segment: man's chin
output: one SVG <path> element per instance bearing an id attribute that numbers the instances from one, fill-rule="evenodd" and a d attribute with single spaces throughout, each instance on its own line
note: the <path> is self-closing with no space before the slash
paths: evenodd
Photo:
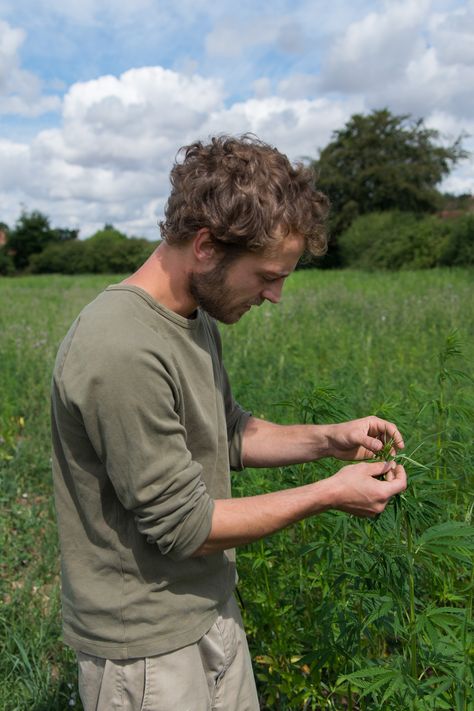
<path id="1" fill-rule="evenodd" d="M 248 305 L 246 305 L 241 307 L 233 309 L 232 311 L 223 312 L 216 310 L 209 310 L 208 313 L 211 317 L 215 318 L 218 321 L 226 325 L 231 325 L 237 323 L 247 311 L 249 311 L 251 307 Z"/>
<path id="2" fill-rule="evenodd" d="M 244 310 L 243 312 L 231 314 L 227 314 L 220 317 L 216 317 L 218 321 L 226 325 L 231 325 L 236 323 L 241 319 L 245 312 Z"/>

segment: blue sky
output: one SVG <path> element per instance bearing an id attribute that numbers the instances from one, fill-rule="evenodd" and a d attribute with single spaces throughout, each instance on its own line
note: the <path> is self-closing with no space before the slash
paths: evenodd
<path id="1" fill-rule="evenodd" d="M 330 3 L 317 0 L 277 0 L 273 2 L 186 0 L 163 2 L 153 0 L 0 0 L 0 220 L 13 225 L 23 207 L 45 211 L 56 226 L 79 227 L 85 237 L 108 221 L 129 233 L 157 237 L 156 224 L 162 213 L 168 190 L 168 173 L 178 147 L 197 138 L 205 139 L 214 133 L 252 131 L 293 158 L 315 155 L 354 112 L 365 112 L 386 106 L 395 113 L 409 113 L 442 132 L 443 140 L 450 141 L 463 132 L 474 135 L 474 2 L 470 0 L 334 0 Z M 442 188 L 454 192 L 474 192 L 474 164 L 471 158 L 455 169 Z M 473 139 L 468 136 L 464 146 L 474 149 Z"/>

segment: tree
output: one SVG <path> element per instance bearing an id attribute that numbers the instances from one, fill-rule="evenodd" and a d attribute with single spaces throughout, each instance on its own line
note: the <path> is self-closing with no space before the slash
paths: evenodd
<path id="1" fill-rule="evenodd" d="M 317 187 L 328 195 L 332 203 L 330 226 L 331 233 L 335 238 L 347 228 L 357 216 L 377 211 L 397 210 L 418 213 L 434 212 L 440 204 L 441 196 L 436 187 L 444 176 L 448 174 L 454 164 L 467 155 L 461 146 L 462 136 L 449 146 L 439 145 L 440 133 L 426 127 L 422 119 L 413 120 L 410 115 L 394 115 L 384 108 L 365 116 L 358 114 L 352 116 L 343 129 L 335 131 L 331 141 L 320 153 L 319 158 L 312 164 L 318 176 Z"/>
<path id="2" fill-rule="evenodd" d="M 51 229 L 49 218 L 39 211 L 35 210 L 28 212 L 23 210 L 14 228 L 8 235 L 7 246 L 9 252 L 13 257 L 15 268 L 21 270 L 29 266 L 30 258 L 33 255 L 39 253 L 50 243 L 61 242 L 76 239 L 78 235 L 78 230 L 62 229 Z"/>
<path id="3" fill-rule="evenodd" d="M 14 266 L 12 257 L 9 253 L 7 243 L 8 241 L 9 229 L 7 224 L 0 221 L 0 276 L 10 275 L 14 273 Z"/>
<path id="4" fill-rule="evenodd" d="M 16 223 L 15 227 L 10 233 L 8 237 L 8 247 L 13 256 L 14 264 L 17 269 L 22 269 L 28 266 L 30 256 L 41 251 L 54 237 L 50 227 L 49 218 L 38 211 L 29 212 L 23 211 Z"/>

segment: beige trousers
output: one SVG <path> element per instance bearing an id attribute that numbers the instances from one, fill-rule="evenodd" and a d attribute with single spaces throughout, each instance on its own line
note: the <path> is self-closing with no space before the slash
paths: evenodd
<path id="1" fill-rule="evenodd" d="M 79 652 L 79 691 L 85 711 L 259 711 L 259 705 L 246 638 L 239 609 L 233 597 L 220 609 L 218 618 L 212 627 L 198 642 L 172 652 L 142 659 L 114 660 L 100 658 Z"/>

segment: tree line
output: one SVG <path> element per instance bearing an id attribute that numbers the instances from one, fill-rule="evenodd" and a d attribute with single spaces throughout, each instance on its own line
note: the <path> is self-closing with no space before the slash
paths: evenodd
<path id="1" fill-rule="evenodd" d="M 87 239 L 79 240 L 79 230 L 51 228 L 49 218 L 38 211 L 23 211 L 11 232 L 6 225 L 0 223 L 0 230 L 6 237 L 4 245 L 0 247 L 0 274 L 7 275 L 22 273 L 60 273 L 67 274 L 90 273 L 128 273 L 136 270 L 151 253 L 158 243 L 139 237 L 130 237 L 108 224 Z"/>
<path id="2" fill-rule="evenodd" d="M 462 135 L 449 145 L 441 145 L 439 132 L 425 126 L 423 119 L 415 120 L 409 115 L 394 115 L 386 108 L 364 115 L 354 114 L 342 129 L 334 131 L 331 140 L 312 163 L 318 188 L 328 195 L 332 205 L 329 221 L 330 242 L 327 256 L 311 262 L 308 266 L 400 269 L 474 264 L 474 198 L 470 195 L 455 196 L 442 194 L 437 187 L 457 163 L 468 156 L 462 145 Z M 87 240 L 78 240 L 79 230 L 52 228 L 48 217 L 37 211 L 23 211 L 13 229 L 0 222 L 0 235 L 4 235 L 4 244 L 0 246 L 0 274 L 11 274 L 26 271 L 37 273 L 129 272 L 135 270 L 157 245 L 143 238 L 129 237 L 108 224 Z"/>

